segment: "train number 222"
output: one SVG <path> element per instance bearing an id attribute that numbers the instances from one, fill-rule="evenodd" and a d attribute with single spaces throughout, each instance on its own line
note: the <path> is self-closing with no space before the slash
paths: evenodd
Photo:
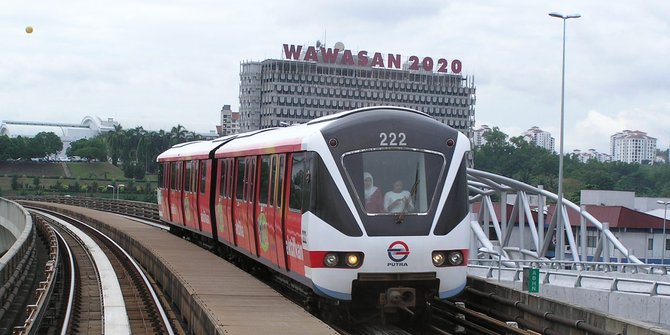
<path id="1" fill-rule="evenodd" d="M 391 133 L 380 132 L 379 134 L 380 142 L 379 146 L 406 146 L 406 134 L 403 132 L 398 133 L 390 132 Z"/>

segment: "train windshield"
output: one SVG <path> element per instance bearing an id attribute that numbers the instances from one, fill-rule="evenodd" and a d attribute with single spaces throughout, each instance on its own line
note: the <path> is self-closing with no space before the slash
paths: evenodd
<path id="1" fill-rule="evenodd" d="M 444 158 L 442 154 L 428 151 L 392 149 L 388 150 L 380 150 L 358 151 L 343 155 L 343 165 L 348 177 L 350 184 L 354 190 L 360 207 L 369 215 L 424 214 L 428 212 L 435 195 L 436 187 L 444 168 Z"/>

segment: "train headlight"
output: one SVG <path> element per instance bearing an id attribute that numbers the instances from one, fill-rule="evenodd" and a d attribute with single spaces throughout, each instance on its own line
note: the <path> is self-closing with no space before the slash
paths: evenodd
<path id="1" fill-rule="evenodd" d="M 351 253 L 352 254 L 348 254 L 346 258 L 346 264 L 350 267 L 354 268 L 358 266 L 360 261 L 360 257 L 357 254 Z"/>
<path id="2" fill-rule="evenodd" d="M 439 267 L 443 265 L 446 259 L 446 257 L 444 253 L 440 251 L 434 251 L 432 254 L 432 260 L 433 264 L 437 267 Z"/>
<path id="3" fill-rule="evenodd" d="M 328 267 L 334 267 L 338 265 L 339 259 L 338 255 L 335 253 L 327 253 L 324 257 L 324 264 Z"/>
<path id="4" fill-rule="evenodd" d="M 463 254 L 459 251 L 453 251 L 449 252 L 448 257 L 447 256 L 449 263 L 453 266 L 457 266 L 462 264 L 464 260 Z"/>

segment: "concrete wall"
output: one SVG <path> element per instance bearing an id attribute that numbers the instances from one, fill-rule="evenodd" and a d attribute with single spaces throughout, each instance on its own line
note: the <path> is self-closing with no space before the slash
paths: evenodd
<path id="1" fill-rule="evenodd" d="M 545 283 L 546 279 L 546 273 L 540 273 L 540 291 L 536 294 L 530 294 L 522 291 L 522 281 L 518 278 L 514 278 L 514 273 L 503 271 L 498 283 L 497 270 L 492 273 L 492 278 L 486 279 L 487 273 L 484 269 L 468 268 L 469 279 L 482 285 L 494 285 L 488 288 L 499 286 L 495 291 L 500 292 L 506 297 L 524 295 L 523 301 L 534 301 L 547 300 L 541 304 L 544 306 L 550 302 L 555 311 L 567 310 L 572 314 L 576 310 L 589 314 L 589 319 L 593 318 L 602 319 L 600 325 L 608 325 L 607 330 L 620 332 L 626 329 L 627 334 L 670 334 L 670 299 L 667 295 L 659 296 L 610 290 L 611 285 L 608 281 L 583 280 L 582 287 L 575 287 L 575 277 L 550 276 L 549 283 Z M 654 280 L 654 275 L 639 275 L 619 273 L 608 275 L 649 280 Z M 602 273 L 587 273 L 602 276 L 608 276 Z M 515 291 L 516 293 L 507 292 L 508 290 Z"/>
<path id="2" fill-rule="evenodd" d="M 480 291 L 493 293 L 497 296 L 514 301 L 518 301 L 527 304 L 535 309 L 573 320 L 583 320 L 594 327 L 616 333 L 630 335 L 665 335 L 670 334 L 670 326 L 664 325 L 654 325 L 645 322 L 652 322 L 651 318 L 668 318 L 668 299 L 615 292 L 609 292 L 576 288 L 559 287 L 548 285 L 540 285 L 540 294 L 529 294 L 517 288 L 502 286 L 492 280 L 485 280 L 474 277 L 468 277 L 468 285 Z M 545 320 L 517 310 L 508 306 L 491 306 L 491 300 L 476 301 L 481 299 L 473 298 L 473 302 L 479 303 L 509 315 L 518 315 L 534 323 L 545 326 L 550 326 Z M 563 334 L 583 334 L 585 332 L 554 324 L 551 328 Z M 610 313 L 600 311 L 603 307 L 612 309 Z M 615 312 L 627 314 L 629 318 L 620 317 Z M 666 300 L 659 305 L 654 302 Z M 573 303 L 566 303 L 565 300 L 573 300 Z M 561 297 L 551 297 L 559 294 Z"/>
<path id="3" fill-rule="evenodd" d="M 0 259 L 0 321 L 11 306 L 13 299 L 18 295 L 17 291 L 20 287 L 19 283 L 23 280 L 28 269 L 28 265 L 32 258 L 30 257 L 34 250 L 35 238 L 35 231 L 31 217 L 25 209 L 16 203 L 0 197 L 0 238 L 5 252 Z M 10 244 L 5 249 L 4 248 L 6 244 Z"/>
<path id="4" fill-rule="evenodd" d="M 21 206 L 14 202 L 1 198 L 0 199 L 0 254 L 1 254 L 7 251 L 24 235 L 26 228 L 32 228 L 32 222 L 29 215 Z M 3 260 L 6 257 L 2 257 Z"/>

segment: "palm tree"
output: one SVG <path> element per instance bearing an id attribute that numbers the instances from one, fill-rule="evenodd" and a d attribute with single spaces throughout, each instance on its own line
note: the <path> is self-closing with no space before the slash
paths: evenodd
<path id="1" fill-rule="evenodd" d="M 125 140 L 126 132 L 122 128 L 122 126 L 117 124 L 118 125 L 114 125 L 114 130 L 106 134 L 104 138 L 107 145 L 111 156 L 112 164 L 116 166 L 118 165 L 118 160 L 121 154 Z"/>
<path id="2" fill-rule="evenodd" d="M 173 145 L 179 143 L 185 142 L 186 140 L 187 135 L 188 131 L 180 124 L 178 124 L 178 125 L 172 128 L 170 133 L 171 139 L 170 143 Z"/>

